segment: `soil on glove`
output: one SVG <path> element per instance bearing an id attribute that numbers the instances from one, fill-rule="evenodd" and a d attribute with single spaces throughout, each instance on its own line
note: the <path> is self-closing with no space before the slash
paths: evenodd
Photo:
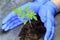
<path id="1" fill-rule="evenodd" d="M 26 25 L 24 25 L 24 26 L 19 34 L 19 39 L 22 40 L 38 40 L 42 37 L 43 37 L 46 31 L 46 27 L 45 29 L 44 25 L 39 18 L 39 16 L 37 16 L 38 20 L 38 21 L 33 20 L 31 21 L 32 27 L 31 26 L 29 22 L 28 21 Z"/>

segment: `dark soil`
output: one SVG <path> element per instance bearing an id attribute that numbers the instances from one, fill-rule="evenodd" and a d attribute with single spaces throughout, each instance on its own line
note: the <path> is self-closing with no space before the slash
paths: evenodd
<path id="1" fill-rule="evenodd" d="M 33 20 L 31 21 L 32 27 L 31 27 L 30 23 L 28 23 L 25 25 L 24 26 L 19 34 L 19 36 L 20 40 L 38 40 L 42 37 L 43 37 L 46 31 L 46 27 L 45 29 L 44 25 L 39 18 L 39 16 L 36 17 L 38 17 L 38 21 Z"/>

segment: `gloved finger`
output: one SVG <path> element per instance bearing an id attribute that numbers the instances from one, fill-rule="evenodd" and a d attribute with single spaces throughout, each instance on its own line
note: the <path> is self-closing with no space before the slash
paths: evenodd
<path id="1" fill-rule="evenodd" d="M 52 26 L 49 20 L 45 23 L 44 23 L 46 30 L 45 37 L 44 35 L 44 40 L 49 40 L 50 34 L 51 36 L 51 31 L 52 29 L 51 28 Z"/>
<path id="2" fill-rule="evenodd" d="M 20 20 L 17 20 L 11 23 L 11 25 L 8 25 L 11 27 L 8 29 L 12 29 L 18 25 L 19 25 L 23 24 L 25 20 L 18 19 Z"/>
<path id="3" fill-rule="evenodd" d="M 49 28 L 50 30 L 50 32 L 45 33 L 48 35 L 45 35 L 47 39 L 48 40 L 52 40 L 54 36 L 54 34 L 55 28 L 54 30 L 55 27 L 51 25 L 51 28 Z M 50 33 L 50 34 L 49 35 L 49 33 Z M 48 36 L 48 37 L 47 38 L 47 36 Z"/>
<path id="4" fill-rule="evenodd" d="M 13 29 L 14 28 L 18 25 L 20 25 L 24 22 L 20 21 L 19 23 L 18 21 L 14 24 L 13 22 L 11 25 L 9 29 Z"/>
<path id="5" fill-rule="evenodd" d="M 7 24 L 5 24 L 2 26 L 2 30 L 4 30 L 7 26 Z"/>
<path id="6" fill-rule="evenodd" d="M 16 18 L 18 17 L 14 16 L 14 17 L 10 19 L 12 20 L 10 20 L 3 25 L 2 24 L 2 29 L 5 29 L 10 23 L 17 20 L 20 20 Z"/>
<path id="7" fill-rule="evenodd" d="M 13 12 L 11 12 L 2 20 L 2 24 L 4 24 L 11 20 L 12 17 L 13 19 L 13 16 L 17 15 Z"/>
<path id="8" fill-rule="evenodd" d="M 44 37 L 44 40 L 49 40 L 50 32 L 51 34 L 51 29 L 48 30 L 47 29 Z"/>
<path id="9" fill-rule="evenodd" d="M 53 16 L 52 18 L 54 19 L 51 19 L 52 28 L 50 38 L 49 36 L 49 40 L 53 40 L 55 29 L 55 21 Z M 53 22 L 54 22 L 54 23 L 53 24 Z"/>
<path id="10" fill-rule="evenodd" d="M 23 23 L 24 22 L 20 20 L 16 20 L 14 21 L 9 24 L 8 25 L 4 30 L 6 31 L 15 27 L 18 25 Z"/>
<path id="11" fill-rule="evenodd" d="M 52 24 L 52 22 L 49 22 L 47 23 L 48 26 L 48 23 L 49 23 L 49 26 L 48 27 L 46 26 L 46 29 L 49 30 L 50 32 L 47 32 L 47 35 L 48 37 L 47 38 L 49 38 L 47 40 L 52 40 L 53 37 L 54 35 L 54 29 L 55 28 L 54 25 Z M 51 21 L 51 20 L 50 20 Z M 50 29 L 50 30 L 49 29 Z M 49 34 L 50 33 L 50 34 Z"/>
<path id="12" fill-rule="evenodd" d="M 53 40 L 55 29 L 55 28 L 56 27 L 52 26 L 51 34 L 49 38 L 49 40 Z"/>

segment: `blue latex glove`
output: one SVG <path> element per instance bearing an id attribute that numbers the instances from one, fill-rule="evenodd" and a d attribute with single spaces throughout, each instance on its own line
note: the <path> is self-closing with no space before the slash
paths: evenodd
<path id="1" fill-rule="evenodd" d="M 49 1 L 45 4 L 43 5 L 38 9 L 40 9 L 38 15 L 39 13 L 40 18 L 41 16 L 41 21 L 43 22 L 46 29 L 46 33 L 44 39 L 45 40 L 52 40 L 54 35 L 55 27 L 55 23 L 54 16 L 57 11 L 57 7 L 53 2 Z"/>
<path id="2" fill-rule="evenodd" d="M 10 12 L 9 13 L 3 20 L 2 23 L 3 24 L 2 29 L 5 31 L 7 31 L 14 28 L 18 25 L 23 23 L 24 21 L 25 20 L 20 20 L 20 17 L 16 16 L 18 15 L 16 14 L 12 11 Z M 29 2 L 21 6 L 23 10 L 25 10 L 23 9 L 27 6 L 30 6 L 30 10 L 33 10 L 36 14 L 38 11 L 39 7 L 43 4 L 45 4 L 46 0 L 34 0 L 34 2 Z"/>

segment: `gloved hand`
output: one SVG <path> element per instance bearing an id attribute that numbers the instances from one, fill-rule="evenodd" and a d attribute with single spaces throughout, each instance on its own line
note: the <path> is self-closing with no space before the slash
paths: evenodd
<path id="1" fill-rule="evenodd" d="M 51 1 L 49 1 L 43 5 L 38 9 L 40 9 L 38 15 L 39 13 L 40 18 L 41 16 L 41 21 L 43 22 L 46 29 L 46 33 L 44 37 L 44 40 L 53 40 L 52 37 L 53 39 L 55 28 L 55 23 L 54 16 L 57 11 L 57 6 Z"/>
<path id="2" fill-rule="evenodd" d="M 21 20 L 20 17 L 16 16 L 18 15 L 16 14 L 12 11 L 10 12 L 9 13 L 3 20 L 2 23 L 3 24 L 2 29 L 5 31 L 7 31 L 14 28 L 18 25 L 23 23 L 24 21 L 25 20 Z M 28 6 L 31 8 L 28 10 L 33 10 L 36 14 L 38 11 L 39 7 L 43 4 L 45 4 L 46 0 L 36 0 L 33 2 L 29 2 L 21 6 L 24 11 L 24 9 L 27 5 Z M 19 6 L 19 8 L 20 8 L 20 7 Z"/>

